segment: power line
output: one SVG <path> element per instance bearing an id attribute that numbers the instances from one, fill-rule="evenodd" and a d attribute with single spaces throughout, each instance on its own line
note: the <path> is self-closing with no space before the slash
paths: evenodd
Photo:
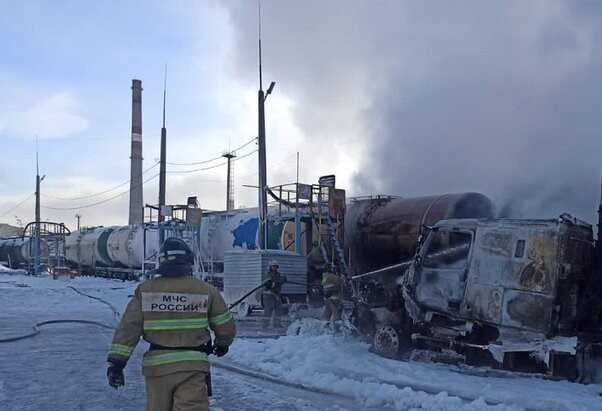
<path id="1" fill-rule="evenodd" d="M 14 206 L 7 210 L 2 214 L 1 213 L 0 217 L 3 217 L 11 212 L 16 209 L 27 201 L 36 194 L 34 193 L 32 193 L 29 195 L 23 200 Z"/>
<path id="2" fill-rule="evenodd" d="M 169 171 L 166 173 L 171 174 L 189 174 L 214 169 L 223 166 L 227 165 L 227 162 L 223 162 L 212 166 L 190 170 L 173 171 Z M 244 155 L 240 156 L 235 159 L 231 160 L 233 161 L 237 161 L 245 158 L 257 152 L 259 150 L 254 150 Z"/>
<path id="3" fill-rule="evenodd" d="M 206 160 L 195 162 L 180 163 L 176 162 L 166 162 L 166 164 L 176 166 L 185 166 L 198 165 L 205 164 L 213 162 L 222 158 L 222 155 Z"/>
<path id="4" fill-rule="evenodd" d="M 116 190 L 130 183 L 132 180 L 128 180 L 115 186 L 103 191 L 91 194 L 73 197 L 62 197 L 44 193 L 42 194 L 43 196 L 57 200 L 66 201 L 74 201 L 88 199 L 101 196 Z M 205 171 L 225 165 L 227 163 L 221 163 L 210 167 L 192 170 L 176 171 L 169 172 L 169 174 L 183 174 L 192 173 L 200 171 Z M 222 158 L 221 154 L 220 156 L 207 160 L 197 162 L 183 163 L 173 163 L 167 162 L 167 164 L 180 166 L 183 165 L 198 165 L 213 162 Z M 246 147 L 255 141 L 257 137 L 254 137 L 234 150 L 240 150 Z M 157 161 L 151 166 L 143 171 L 143 175 L 159 165 L 161 161 Z M 244 159 L 244 156 L 239 157 Z"/>
<path id="5" fill-rule="evenodd" d="M 75 207 L 57 207 L 43 206 L 42 208 L 53 210 L 77 210 L 85 208 L 88 208 L 103 204 L 113 200 L 126 194 L 130 192 L 130 189 L 127 190 L 106 199 L 98 201 L 93 203 Z M 159 177 L 159 172 L 143 182 L 142 185 L 143 185 Z"/>
<path id="6" fill-rule="evenodd" d="M 222 155 L 206 160 L 194 162 L 179 163 L 175 162 L 167 162 L 168 165 L 183 166 L 199 165 L 204 164 L 210 163 L 218 160 L 222 158 Z M 257 140 L 257 139 L 258 138 L 254 137 L 252 139 L 239 146 L 230 151 L 237 151 L 242 149 L 246 147 Z"/>
<path id="7" fill-rule="evenodd" d="M 60 197 L 47 194 L 44 193 L 43 196 L 58 200 L 65 201 L 73 201 L 87 199 L 97 197 L 115 190 L 130 183 L 131 180 L 128 180 L 120 184 L 109 189 L 99 192 L 93 194 L 75 197 Z M 155 162 L 154 164 L 142 172 L 142 175 L 146 174 L 149 171 L 156 167 L 160 162 Z"/>

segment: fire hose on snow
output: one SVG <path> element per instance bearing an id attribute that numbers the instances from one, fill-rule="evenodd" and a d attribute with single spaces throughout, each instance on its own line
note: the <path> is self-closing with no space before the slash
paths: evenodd
<path id="1" fill-rule="evenodd" d="M 273 280 L 267 280 L 262 283 L 256 287 L 249 291 L 243 296 L 233 303 L 228 306 L 230 310 L 238 305 L 244 301 L 245 299 L 258 290 L 262 288 L 270 282 Z M 297 285 L 306 286 L 306 284 L 301 283 L 288 280 L 287 280 L 283 282 Z"/>
<path id="2" fill-rule="evenodd" d="M 323 395 L 327 395 L 339 398 L 345 400 L 355 400 L 352 396 L 343 394 L 330 390 L 315 387 L 307 386 L 303 384 L 286 381 L 276 377 L 251 369 L 242 368 L 225 360 L 220 359 L 216 359 L 211 362 L 213 366 L 223 370 L 278 385 Z M 41 331 L 39 328 L 46 325 L 71 323 L 97 326 L 109 330 L 115 330 L 114 326 L 108 325 L 97 321 L 74 319 L 60 319 L 38 322 L 33 327 L 33 331 L 25 335 L 0 339 L 0 343 L 6 343 L 19 341 L 37 336 Z M 391 382 L 386 382 L 401 388 L 405 388 L 418 389 L 433 394 L 437 394 L 441 392 L 437 390 L 428 389 L 428 387 L 415 387 L 411 385 L 402 385 Z M 110 307 L 114 314 L 118 313 L 110 303 L 97 297 L 86 294 L 78 290 L 74 287 L 68 286 L 78 293 L 89 298 L 102 302 Z M 252 290 L 244 297 L 231 305 L 230 308 L 237 305 L 254 292 L 265 285 L 269 280 Z M 461 395 L 459 392 L 451 394 L 460 398 L 465 401 L 473 401 L 476 399 Z M 491 405 L 500 404 L 496 401 L 485 401 Z"/>
<path id="3" fill-rule="evenodd" d="M 309 387 L 302 384 L 287 382 L 275 377 L 252 370 L 243 369 L 235 365 L 225 363 L 221 360 L 213 360 L 212 365 L 223 370 L 231 372 L 287 387 L 299 389 L 319 394 L 337 396 L 337 397 L 351 399 L 351 397 L 345 396 L 332 391 L 316 388 Z M 0 343 L 7 343 L 14 342 L 34 337 L 41 333 L 40 327 L 53 324 L 79 324 L 92 325 L 111 330 L 115 330 L 114 326 L 108 325 L 97 321 L 74 319 L 59 319 L 39 322 L 33 326 L 33 331 L 27 334 L 8 338 L 0 339 Z M 85 293 L 71 286 L 67 287 L 81 295 L 101 302 L 109 306 L 115 315 L 120 315 L 112 304 L 100 298 Z M 232 307 L 243 301 L 247 297 L 260 288 L 267 284 L 268 280 L 248 293 L 241 299 L 229 307 Z"/>

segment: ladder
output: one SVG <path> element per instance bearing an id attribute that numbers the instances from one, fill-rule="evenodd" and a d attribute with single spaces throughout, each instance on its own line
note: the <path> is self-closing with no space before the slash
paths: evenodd
<path id="1" fill-rule="evenodd" d="M 341 269 L 343 274 L 347 274 L 348 270 L 347 264 L 344 257 L 344 253 L 340 244 L 340 242 L 337 236 L 337 225 L 332 219 L 329 213 L 326 213 L 326 219 L 327 225 L 329 238 L 332 245 L 334 257 L 335 255 L 335 260 Z"/>

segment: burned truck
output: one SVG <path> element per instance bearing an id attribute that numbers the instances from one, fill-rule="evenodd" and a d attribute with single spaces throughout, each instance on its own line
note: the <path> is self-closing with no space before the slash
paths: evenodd
<path id="1" fill-rule="evenodd" d="M 414 255 L 409 259 L 368 272 L 354 275 L 351 281 L 354 304 L 353 320 L 360 330 L 373 338 L 374 349 L 382 355 L 397 358 L 416 358 L 437 361 L 488 366 L 516 371 L 535 372 L 563 378 L 586 380 L 591 377 L 590 358 L 600 349 L 600 276 L 595 264 L 592 225 L 563 214 L 559 219 L 537 220 L 478 218 L 444 218 L 432 224 L 422 224 L 414 248 Z"/>

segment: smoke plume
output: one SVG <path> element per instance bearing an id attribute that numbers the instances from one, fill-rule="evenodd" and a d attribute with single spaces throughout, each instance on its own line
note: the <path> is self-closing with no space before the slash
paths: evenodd
<path id="1" fill-rule="evenodd" d="M 447 192 L 478 191 L 492 197 L 501 216 L 553 217 L 565 211 L 591 222 L 598 202 L 602 145 L 602 113 L 598 101 L 602 83 L 602 3 L 591 1 L 427 2 L 371 1 L 320 1 L 288 2 L 263 0 L 264 59 L 269 60 L 267 72 L 284 87 L 284 92 L 294 100 L 296 125 L 304 130 L 307 144 L 326 144 L 338 151 L 362 147 L 351 188 L 347 187 L 353 194 L 386 193 L 410 196 Z M 230 2 L 228 8 L 237 39 L 232 61 L 240 68 L 239 75 L 249 82 L 257 80 L 248 68 L 256 65 L 257 8 L 254 2 Z"/>

